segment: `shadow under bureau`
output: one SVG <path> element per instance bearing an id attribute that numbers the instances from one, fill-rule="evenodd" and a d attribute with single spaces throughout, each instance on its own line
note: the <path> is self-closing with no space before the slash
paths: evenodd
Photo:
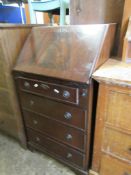
<path id="1" fill-rule="evenodd" d="M 23 126 L 25 130 L 26 142 L 28 149 L 36 149 L 49 154 L 50 155 L 71 167 L 79 174 L 88 174 L 91 143 L 90 144 L 91 134 L 92 111 L 93 89 L 92 79 L 90 78 L 93 71 L 109 57 L 110 51 L 112 45 L 115 28 L 115 24 L 107 25 L 94 25 L 59 27 L 43 27 L 33 28 L 32 32 L 25 43 L 13 72 L 17 90 L 23 118 Z"/>

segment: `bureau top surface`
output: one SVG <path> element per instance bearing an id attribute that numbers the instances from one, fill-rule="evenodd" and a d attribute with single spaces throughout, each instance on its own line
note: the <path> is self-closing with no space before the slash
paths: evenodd
<path id="1" fill-rule="evenodd" d="M 100 82 L 104 82 L 109 84 L 113 84 L 121 86 L 127 86 L 131 87 L 131 64 L 123 63 L 125 62 L 115 60 L 113 59 L 109 59 L 108 61 L 101 66 L 98 70 L 94 72 L 92 76 L 93 76 L 93 78 Z"/>
<path id="2" fill-rule="evenodd" d="M 41 75 L 58 78 L 62 79 L 75 81 L 84 83 L 88 83 L 96 63 L 100 56 L 101 51 L 103 47 L 105 37 L 107 32 L 110 25 L 106 24 L 105 25 L 101 24 L 102 25 L 86 25 L 72 26 L 50 27 L 34 27 L 31 33 L 28 37 L 20 54 L 16 65 L 14 71 L 37 74 Z"/>

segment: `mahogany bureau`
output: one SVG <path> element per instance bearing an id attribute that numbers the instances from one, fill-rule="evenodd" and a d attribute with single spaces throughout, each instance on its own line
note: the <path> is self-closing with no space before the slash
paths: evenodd
<path id="1" fill-rule="evenodd" d="M 90 154 L 90 148 L 92 113 L 93 85 L 90 77 L 93 71 L 109 57 L 110 52 L 113 41 L 115 27 L 114 23 L 110 25 L 97 25 L 58 27 L 44 27 L 34 28 L 26 41 L 18 59 L 18 61 L 13 71 L 14 78 L 15 80 L 23 118 L 23 124 L 25 131 L 27 143 L 27 147 L 30 149 L 35 149 L 47 153 L 57 159 L 71 167 L 79 174 L 88 174 Z"/>

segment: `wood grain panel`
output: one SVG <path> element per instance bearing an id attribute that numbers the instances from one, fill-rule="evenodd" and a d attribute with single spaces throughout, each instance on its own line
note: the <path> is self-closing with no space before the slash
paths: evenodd
<path id="1" fill-rule="evenodd" d="M 71 24 L 81 24 L 106 23 L 111 23 L 113 22 L 120 23 L 122 18 L 124 2 L 123 0 L 102 0 L 82 0 L 71 0 L 70 3 L 70 12 Z M 115 10 L 118 9 L 120 10 Z"/>
<path id="2" fill-rule="evenodd" d="M 102 157 L 102 161 L 101 166 L 100 175 L 113 175 L 115 172 L 115 175 L 131 175 L 131 164 L 127 164 L 123 162 L 119 161 L 116 159 L 112 158 L 107 155 L 103 155 Z"/>
<path id="3" fill-rule="evenodd" d="M 127 65 L 117 61 L 112 61 L 112 65 L 110 68 L 110 61 L 107 61 L 96 73 L 94 77 L 100 82 L 99 93 L 97 107 L 96 125 L 95 132 L 94 150 L 93 159 L 92 169 L 97 172 L 101 175 L 111 175 L 115 173 L 115 175 L 131 175 L 131 135 L 130 116 L 131 110 L 130 111 L 131 101 L 131 95 L 130 80 L 129 76 L 130 70 L 123 68 Z M 129 78 L 128 83 L 125 83 L 127 77 Z M 121 75 L 122 70 L 127 71 Z M 128 85 L 129 82 L 129 87 Z"/>
<path id="4" fill-rule="evenodd" d="M 70 3 L 70 24 L 76 25 L 79 24 L 94 24 L 113 23 L 117 23 L 117 31 L 115 37 L 113 52 L 113 53 L 111 54 L 116 55 L 118 54 L 118 50 L 120 38 L 120 33 L 122 18 L 123 14 L 124 2 L 125 0 L 85 0 L 71 0 Z M 127 0 L 129 1 L 131 0 Z"/>
<path id="5" fill-rule="evenodd" d="M 126 160 L 124 161 L 131 162 L 131 135 L 125 134 L 121 132 L 105 127 L 104 130 L 103 136 L 102 151 L 103 151 L 108 154 L 112 155 L 118 158 L 119 159 Z M 123 140 L 124 137 L 124 142 Z"/>
<path id="6" fill-rule="evenodd" d="M 131 96 L 130 92 L 129 94 L 123 91 L 111 90 L 110 90 L 108 94 L 108 100 L 107 111 L 106 115 L 105 122 L 115 127 L 120 128 L 131 133 L 131 125 L 129 125 L 130 121 L 131 107 Z M 116 109 L 116 105 L 117 103 L 117 107 Z"/>

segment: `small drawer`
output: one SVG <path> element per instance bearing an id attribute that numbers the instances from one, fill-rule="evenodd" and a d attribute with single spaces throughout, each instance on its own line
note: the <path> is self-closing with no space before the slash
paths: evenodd
<path id="1" fill-rule="evenodd" d="M 125 163 L 109 156 L 107 155 L 103 155 L 102 157 L 100 169 L 100 175 L 131 175 L 131 164 Z"/>
<path id="2" fill-rule="evenodd" d="M 83 168 L 83 165 L 85 157 L 83 154 L 78 151 L 76 151 L 62 144 L 58 143 L 57 142 L 53 140 L 48 137 L 44 136 L 44 135 L 34 131 L 30 129 L 27 129 L 28 144 L 29 144 L 33 145 L 34 142 L 34 148 L 35 147 L 37 143 L 37 145 L 41 145 L 42 146 L 42 150 L 45 151 L 47 150 L 48 153 L 52 154 L 57 157 L 61 158 L 61 159 L 66 161 L 72 164 L 74 164 L 82 168 Z"/>
<path id="3" fill-rule="evenodd" d="M 21 93 L 21 99 L 22 107 L 28 110 L 38 113 L 42 114 L 49 117 L 50 118 L 57 120 L 58 120 L 65 123 L 65 124 L 72 125 L 72 126 L 80 128 L 84 130 L 86 129 L 86 123 L 88 122 L 85 122 L 86 118 L 86 111 L 76 107 L 71 106 L 50 100 L 46 98 L 33 95 L 26 93 Z"/>
<path id="4" fill-rule="evenodd" d="M 82 151 L 84 151 L 85 147 L 84 137 L 84 133 L 83 132 L 73 128 L 69 127 L 66 126 L 60 123 L 44 117 L 39 115 L 37 115 L 33 113 L 25 111 L 23 111 L 25 123 L 26 127 L 31 128 L 42 133 L 46 134 L 51 137 L 62 142 L 71 146 Z"/>
<path id="5" fill-rule="evenodd" d="M 66 86 L 55 84 L 44 82 L 36 80 L 24 79 L 20 78 L 18 80 L 19 84 L 19 88 L 20 86 L 21 90 L 24 90 L 32 93 L 36 93 L 46 97 L 49 97 L 55 99 L 64 101 L 69 102 L 75 104 L 79 104 L 79 89 L 77 88 L 73 88 Z"/>
<path id="6" fill-rule="evenodd" d="M 113 155 L 114 153 L 114 155 L 123 159 L 123 158 L 127 160 L 127 161 L 131 161 L 131 135 L 124 134 L 114 130 L 108 128 L 104 128 L 104 134 L 102 146 L 103 151 L 107 153 L 111 153 Z"/>

